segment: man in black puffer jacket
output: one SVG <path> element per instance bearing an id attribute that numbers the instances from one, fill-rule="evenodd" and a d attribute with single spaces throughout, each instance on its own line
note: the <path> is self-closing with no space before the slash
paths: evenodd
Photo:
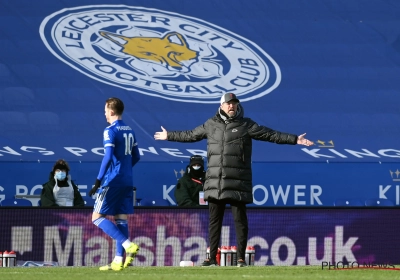
<path id="1" fill-rule="evenodd" d="M 237 266 L 248 266 L 244 260 L 248 234 L 248 223 L 246 209 L 246 204 L 253 203 L 251 158 L 252 152 L 252 139 L 271 142 L 279 144 L 299 144 L 309 146 L 314 143 L 304 138 L 305 134 L 297 135 L 279 132 L 258 124 L 249 118 L 244 117 L 244 111 L 235 94 L 226 92 L 221 98 L 220 107 L 215 116 L 211 118 L 201 125 L 192 130 L 186 131 L 167 131 L 162 127 L 162 132 L 156 132 L 154 136 L 155 140 L 163 140 L 183 142 L 195 142 L 207 138 L 207 150 L 208 166 L 204 188 L 205 194 L 205 199 L 209 204 L 209 215 L 210 258 L 204 261 L 202 266 L 217 266 L 216 257 L 221 233 L 223 217 L 226 204 L 230 204 L 235 223 L 237 245 Z"/>

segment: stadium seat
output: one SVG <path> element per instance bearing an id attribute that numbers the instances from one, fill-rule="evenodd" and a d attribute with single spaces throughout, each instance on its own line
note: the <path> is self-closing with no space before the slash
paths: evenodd
<path id="1" fill-rule="evenodd" d="M 17 206 L 15 207 L 24 206 L 28 206 L 32 207 L 33 206 L 31 202 L 32 201 L 30 201 L 26 199 L 5 199 L 1 201 L 1 206 Z"/>
<path id="2" fill-rule="evenodd" d="M 4 88 L 3 95 L 4 103 L 5 103 L 8 109 L 8 110 L 15 111 L 28 111 L 35 110 L 36 107 L 35 102 L 35 97 L 33 92 L 30 88 L 24 87 L 9 87 L 5 89 Z"/>
<path id="3" fill-rule="evenodd" d="M 171 206 L 169 202 L 167 200 L 161 199 L 142 199 L 140 202 L 140 206 Z"/>
<path id="4" fill-rule="evenodd" d="M 85 206 L 94 206 L 95 202 L 95 198 L 94 200 L 93 198 L 89 196 L 85 196 L 83 197 L 85 204 Z"/>
<path id="5" fill-rule="evenodd" d="M 63 112 L 66 110 L 65 105 L 68 101 L 67 97 L 64 90 L 61 88 L 37 88 L 35 91 L 35 98 L 36 100 L 40 100 L 37 105 L 39 111 L 50 111 Z"/>
<path id="6" fill-rule="evenodd" d="M 92 123 L 90 116 L 90 114 L 86 112 L 61 112 L 59 114 L 62 124 L 66 131 L 68 131 L 76 133 L 81 133 L 83 132 L 91 129 Z"/>
<path id="7" fill-rule="evenodd" d="M 3 86 L 7 86 L 12 84 L 14 80 L 14 77 L 13 77 L 11 72 L 7 65 L 0 63 L 0 84 L 1 82 Z M 6 104 L 1 104 L 0 107 L 1 109 L 1 105 L 5 105 Z"/>
<path id="8" fill-rule="evenodd" d="M 0 111 L 0 127 L 3 129 L 1 130 L 10 137 L 19 136 L 25 136 L 25 137 L 29 136 L 29 132 L 30 128 L 28 120 L 25 113 L 21 112 L 7 111 Z"/>
<path id="9" fill-rule="evenodd" d="M 388 199 L 369 199 L 365 200 L 365 206 L 395 206 L 394 202 Z"/>
<path id="10" fill-rule="evenodd" d="M 55 113 L 51 112 L 39 111 L 37 112 L 33 112 L 29 113 L 28 117 L 30 125 L 32 130 L 37 132 L 44 133 L 48 135 L 56 135 L 61 132 L 61 128 L 59 116 Z"/>
<path id="11" fill-rule="evenodd" d="M 104 102 L 108 97 L 108 95 L 103 95 L 103 92 L 97 88 L 92 88 L 88 87 L 82 88 L 69 87 L 66 91 L 66 95 L 69 99 L 73 98 L 75 102 L 74 103 L 74 110 L 77 111 L 85 112 L 89 112 L 87 108 L 88 108 L 87 104 L 92 104 L 95 106 L 104 106 Z M 94 99 L 93 96 L 97 96 Z M 100 116 L 99 114 L 99 117 L 103 117 L 102 115 Z"/>
<path id="12" fill-rule="evenodd" d="M 362 200 L 358 199 L 338 199 L 334 201 L 334 206 L 344 206 L 348 207 L 359 206 L 364 206 L 364 202 Z"/>

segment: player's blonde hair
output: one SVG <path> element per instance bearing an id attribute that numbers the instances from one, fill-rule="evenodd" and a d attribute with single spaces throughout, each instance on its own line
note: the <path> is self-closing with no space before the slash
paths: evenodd
<path id="1" fill-rule="evenodd" d="M 106 102 L 107 108 L 113 111 L 117 116 L 121 116 L 124 110 L 124 104 L 120 99 L 115 97 L 112 97 L 106 100 Z"/>

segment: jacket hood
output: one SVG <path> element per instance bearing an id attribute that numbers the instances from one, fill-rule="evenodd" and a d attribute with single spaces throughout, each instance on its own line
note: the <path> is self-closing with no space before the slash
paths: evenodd
<path id="1" fill-rule="evenodd" d="M 190 173 L 189 171 L 190 167 L 190 165 L 187 165 L 185 171 L 184 175 L 182 176 L 187 176 L 191 178 L 193 178 Z M 203 171 L 203 176 L 199 178 L 202 178 L 203 180 L 205 179 L 206 171 Z"/>

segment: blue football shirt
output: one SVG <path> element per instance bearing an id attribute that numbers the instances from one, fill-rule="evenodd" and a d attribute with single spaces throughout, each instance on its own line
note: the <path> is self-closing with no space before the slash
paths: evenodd
<path id="1" fill-rule="evenodd" d="M 133 186 L 133 173 L 132 169 L 133 165 L 132 156 L 136 157 L 140 157 L 138 153 L 137 142 L 134 132 L 131 127 L 127 125 L 121 120 L 117 120 L 109 126 L 105 128 L 103 135 L 103 142 L 104 148 L 111 147 L 113 148 L 113 153 L 105 174 L 103 184 L 101 185 L 112 187 L 116 187 Z"/>

